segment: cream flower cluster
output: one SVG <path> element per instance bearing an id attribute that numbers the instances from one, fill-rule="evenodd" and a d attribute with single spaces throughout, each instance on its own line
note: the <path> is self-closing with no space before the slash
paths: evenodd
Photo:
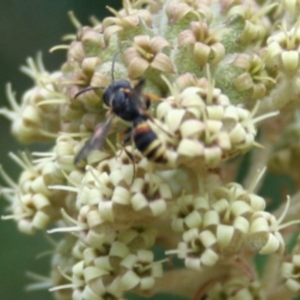
<path id="1" fill-rule="evenodd" d="M 231 104 L 228 98 L 218 89 L 212 89 L 208 83 L 206 87 L 188 87 L 181 92 L 178 96 L 168 98 L 158 105 L 157 110 L 157 116 L 166 126 L 168 132 L 175 137 L 172 145 L 175 149 L 175 154 L 168 160 L 175 159 L 177 164 L 184 164 L 198 168 L 202 165 L 213 168 L 219 165 L 222 161 L 239 154 L 247 151 L 255 145 L 254 140 L 256 133 L 255 121 L 248 110 Z"/>
<path id="2" fill-rule="evenodd" d="M 28 59 L 28 65 L 23 67 L 22 70 L 35 81 L 35 86 L 22 95 L 22 103 L 18 104 L 10 84 L 7 87 L 7 94 L 12 110 L 2 109 L 0 114 L 4 115 L 10 119 L 12 123 L 12 132 L 19 141 L 24 143 L 52 140 L 56 137 L 56 133 L 60 128 L 59 124 L 57 121 L 57 115 L 59 111 L 59 105 L 41 105 L 41 103 L 46 104 L 48 100 L 51 104 L 56 101 L 63 102 L 66 98 L 63 94 L 59 92 L 59 81 L 62 75 L 60 71 L 55 72 L 51 74 L 46 71 L 42 62 L 41 54 L 38 55 L 37 63 L 36 64 L 32 58 Z"/>
<path id="3" fill-rule="evenodd" d="M 281 274 L 285 281 L 285 285 L 289 291 L 290 290 L 294 295 L 294 293 L 298 293 L 300 290 L 299 274 L 300 270 L 300 257 L 299 252 L 300 254 L 299 243 L 299 236 L 297 240 L 297 245 L 293 250 L 293 251 L 290 256 L 286 258 L 283 262 L 281 266 Z"/>
<path id="4" fill-rule="evenodd" d="M 281 258 L 291 237 L 286 227 L 299 222 L 299 196 L 285 197 L 276 212 L 266 211 L 267 201 L 257 193 L 266 165 L 277 172 L 290 175 L 298 184 L 298 131 L 300 83 L 299 68 L 299 0 L 262 1 L 206 0 L 174 0 L 148 1 L 124 0 L 120 11 L 107 7 L 112 15 L 101 21 L 92 16 L 90 26 L 83 26 L 71 12 L 69 17 L 78 32 L 68 36 L 71 44 L 58 46 L 52 49 L 67 48 L 66 60 L 59 71 L 51 73 L 45 70 L 40 54 L 36 60 L 30 59 L 22 70 L 34 80 L 34 86 L 22 95 L 20 103 L 9 84 L 6 91 L 11 109 L 1 108 L 0 113 L 12 121 L 12 133 L 21 143 L 52 142 L 48 152 L 35 152 L 30 156 L 23 153 L 9 156 L 23 169 L 16 183 L 0 168 L 1 175 L 8 185 L 1 189 L 9 204 L 4 219 L 14 219 L 21 233 L 34 234 L 40 229 L 52 234 L 60 234 L 61 240 L 54 244 L 49 278 L 30 275 L 37 281 L 29 289 L 48 287 L 59 300 L 92 300 L 125 299 L 128 293 L 148 296 L 163 292 L 195 299 L 276 299 L 284 299 L 299 292 L 298 273 L 298 241 L 291 255 L 283 264 Z M 265 268 L 260 279 L 256 273 L 254 259 L 256 253 L 267 255 L 277 254 L 279 258 L 274 264 L 274 273 Z M 110 94 L 107 102 L 102 95 L 121 80 L 127 81 L 131 88 L 122 88 Z M 121 102 L 129 112 L 138 111 L 139 118 L 126 120 L 116 106 Z M 183 262 L 185 269 L 170 268 L 175 254 Z M 159 261 L 154 251 L 154 246 L 163 246 L 165 257 Z M 78 162 L 78 154 L 87 144 L 86 156 Z M 164 156 L 163 162 L 153 162 L 155 154 Z M 103 137 L 97 148 L 89 141 Z M 285 283 L 281 282 L 279 268 L 281 264 Z M 245 153 L 250 153 L 246 169 L 244 158 Z M 144 81 L 143 90 L 136 85 Z"/>
<path id="5" fill-rule="evenodd" d="M 262 287 L 257 281 L 251 282 L 245 277 L 237 278 L 228 281 L 223 284 L 219 283 L 215 284 L 211 289 L 211 290 L 207 295 L 206 299 L 210 300 L 217 299 L 225 295 L 226 299 L 239 300 L 249 300 L 253 299 L 261 300 L 266 299 L 266 295 L 262 292 Z"/>
<path id="6" fill-rule="evenodd" d="M 262 254 L 282 253 L 284 249 L 284 242 L 281 235 L 278 231 L 279 227 L 273 225 L 277 222 L 275 218 L 267 212 L 263 211 L 265 207 L 265 203 L 264 199 L 246 191 L 239 185 L 235 183 L 230 183 L 202 195 L 184 195 L 178 198 L 176 210 L 172 219 L 172 227 L 175 232 L 182 233 L 182 241 L 178 244 L 178 248 L 177 252 L 179 257 L 184 259 L 186 268 L 201 270 L 202 268 L 214 266 L 221 260 L 228 259 L 232 254 L 240 252 L 242 248 L 248 249 L 252 251 L 257 251 Z"/>

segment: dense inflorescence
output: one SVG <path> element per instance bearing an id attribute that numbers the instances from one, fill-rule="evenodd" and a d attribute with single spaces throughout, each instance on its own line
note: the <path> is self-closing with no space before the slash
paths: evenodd
<path id="1" fill-rule="evenodd" d="M 299 71 L 300 43 L 300 2 L 296 0 L 260 1 L 208 0 L 159 0 L 133 1 L 123 0 L 123 10 L 108 9 L 112 15 L 102 21 L 92 18 L 92 26 L 82 26 L 72 13 L 70 17 L 77 30 L 68 46 L 66 61 L 58 72 L 49 73 L 45 69 L 40 55 L 36 60 L 30 59 L 22 70 L 34 80 L 34 86 L 23 94 L 19 105 L 10 85 L 6 89 L 11 109 L 1 108 L 0 113 L 12 121 L 12 132 L 19 141 L 26 143 L 50 141 L 54 146 L 47 152 L 33 153 L 32 157 L 11 154 L 11 158 L 23 169 L 16 183 L 1 168 L 1 174 L 8 184 L 2 191 L 9 203 L 7 219 L 14 219 L 22 233 L 33 234 L 40 230 L 60 234 L 63 238 L 54 244 L 50 275 L 47 284 L 57 300 L 123 299 L 129 292 L 147 296 L 163 292 L 195 299 L 286 299 L 300 293 L 299 273 L 300 267 L 299 237 L 290 255 L 284 255 L 286 246 L 292 238 L 291 232 L 282 229 L 299 222 L 299 195 L 284 198 L 277 212 L 266 211 L 266 201 L 257 193 L 268 164 L 271 171 L 292 176 L 298 186 L 300 75 Z M 133 119 L 126 123 L 121 113 L 114 112 L 112 105 L 116 92 L 106 104 L 102 95 L 108 87 L 122 79 L 128 80 L 133 90 L 141 79 L 145 80 L 144 90 L 137 93 L 138 101 L 133 102 L 130 88 L 129 99 L 146 119 L 137 125 Z M 104 143 L 89 152 L 77 162 L 76 157 L 93 135 L 103 132 L 103 124 L 112 122 Z M 257 253 L 271 256 L 260 277 L 256 271 L 254 257 Z M 250 153 L 247 171 L 243 171 L 243 184 L 237 182 L 245 153 Z M 152 133 L 155 139 L 142 150 L 134 136 L 140 134 L 146 141 Z M 164 246 L 165 258 L 160 260 L 155 257 L 153 246 Z M 170 268 L 175 256 L 182 261 L 183 268 Z M 149 108 L 142 100 L 149 96 L 153 100 Z M 155 162 L 150 150 L 164 159 Z M 122 134 L 132 133 L 126 144 Z"/>

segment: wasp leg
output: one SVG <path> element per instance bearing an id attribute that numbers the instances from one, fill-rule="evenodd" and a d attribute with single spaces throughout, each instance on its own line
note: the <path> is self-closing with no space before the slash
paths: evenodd
<path id="1" fill-rule="evenodd" d="M 117 155 L 116 156 L 116 157 L 120 157 L 122 154 L 123 149 L 124 151 L 124 145 L 128 144 L 130 142 L 131 138 L 131 133 L 132 129 L 133 128 L 129 127 L 127 128 L 119 134 L 120 138 L 121 141 L 122 139 L 121 145 L 122 147 L 122 151 Z"/>
<path id="2" fill-rule="evenodd" d="M 125 136 L 121 145 L 123 150 L 124 150 L 129 159 L 132 161 L 133 167 L 133 175 L 131 183 L 132 186 L 135 176 L 136 178 L 136 170 L 134 157 L 132 153 L 125 148 L 126 144 L 128 144 L 132 139 L 133 128 L 129 127 L 122 133 L 125 133 Z"/>
<path id="3" fill-rule="evenodd" d="M 133 175 L 131 183 L 132 186 L 134 180 L 136 176 L 136 167 L 134 158 L 131 152 L 129 151 L 123 146 L 123 149 L 129 158 L 132 162 L 133 166 Z"/>
<path id="4" fill-rule="evenodd" d="M 145 113 L 146 116 L 148 120 L 149 120 L 154 124 L 163 132 L 168 136 L 172 138 L 173 136 L 172 134 L 159 125 L 151 115 L 147 113 L 147 114 Z"/>

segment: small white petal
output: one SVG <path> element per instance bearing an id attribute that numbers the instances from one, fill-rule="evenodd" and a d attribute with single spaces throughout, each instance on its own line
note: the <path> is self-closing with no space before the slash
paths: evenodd
<path id="1" fill-rule="evenodd" d="M 166 116 L 166 123 L 171 132 L 176 132 L 179 128 L 183 120 L 183 118 L 186 113 L 187 112 L 183 109 L 172 109 L 171 112 L 170 110 Z"/>
<path id="2" fill-rule="evenodd" d="M 116 186 L 113 193 L 112 198 L 111 200 L 116 203 L 124 205 L 129 205 L 130 203 L 130 198 L 131 196 L 129 190 L 121 186 Z"/>
<path id="3" fill-rule="evenodd" d="M 287 280 L 285 284 L 287 288 L 291 291 L 295 293 L 299 291 L 300 289 L 300 284 L 297 280 L 293 279 L 292 280 L 291 278 Z"/>
<path id="4" fill-rule="evenodd" d="M 202 223 L 202 219 L 201 215 L 198 211 L 194 210 L 186 217 L 184 221 L 186 225 L 190 228 L 200 228 L 200 227 Z"/>
<path id="5" fill-rule="evenodd" d="M 119 169 L 112 171 L 110 175 L 110 178 L 114 186 L 118 186 L 120 182 L 124 179 L 123 172 Z"/>
<path id="6" fill-rule="evenodd" d="M 294 266 L 295 265 L 297 267 L 299 267 L 300 265 L 300 255 L 294 254 L 292 258 L 292 262 Z"/>
<path id="7" fill-rule="evenodd" d="M 139 284 L 140 280 L 140 279 L 133 271 L 129 270 L 123 275 L 120 281 L 120 285 L 122 289 L 126 290 L 130 290 L 137 286 Z"/>
<path id="8" fill-rule="evenodd" d="M 233 223 L 234 228 L 240 231 L 245 234 L 248 233 L 250 226 L 249 221 L 245 218 L 241 216 L 238 216 L 234 221 L 234 225 Z"/>
<path id="9" fill-rule="evenodd" d="M 177 149 L 178 154 L 184 156 L 190 157 L 203 156 L 204 154 L 204 146 L 198 141 L 187 139 L 185 138 L 181 140 L 179 145 Z"/>
<path id="10" fill-rule="evenodd" d="M 131 199 L 131 202 L 133 210 L 136 211 L 142 210 L 144 208 L 148 206 L 148 202 L 147 199 L 144 194 L 140 193 L 135 193 Z"/>
<path id="11" fill-rule="evenodd" d="M 128 255 L 124 258 L 120 264 L 120 266 L 122 266 L 128 269 L 132 269 L 135 264 L 137 261 L 137 256 L 132 254 L 130 254 Z"/>
<path id="12" fill-rule="evenodd" d="M 88 282 L 94 279 L 98 278 L 102 276 L 110 274 L 109 273 L 109 272 L 105 270 L 102 270 L 96 267 L 91 267 L 93 266 L 84 268 L 83 274 L 84 274 L 85 281 Z"/>
<path id="13" fill-rule="evenodd" d="M 263 246 L 259 252 L 261 254 L 270 254 L 274 253 L 279 249 L 280 245 L 279 241 L 277 239 L 273 234 L 269 234 L 269 238 L 267 242 L 264 247 Z"/>
<path id="14" fill-rule="evenodd" d="M 232 143 L 234 144 L 238 144 L 244 141 L 246 134 L 245 130 L 240 123 L 237 123 L 235 127 L 230 131 L 229 135 Z"/>
<path id="15" fill-rule="evenodd" d="M 194 240 L 198 237 L 199 231 L 198 233 L 198 229 L 194 228 L 191 229 L 184 232 L 183 237 L 184 242 L 189 243 L 190 241 Z M 179 245 L 182 245 L 180 242 Z M 186 243 L 182 243 L 184 244 Z"/>
<path id="16" fill-rule="evenodd" d="M 34 216 L 33 221 L 32 219 L 32 224 L 35 228 L 40 229 L 45 229 L 47 226 L 50 220 L 50 217 L 45 213 L 41 211 L 38 211 Z"/>
<path id="17" fill-rule="evenodd" d="M 205 228 L 209 226 L 216 225 L 218 225 L 220 222 L 220 217 L 218 212 L 212 210 L 205 213 L 203 219 L 203 225 Z"/>
<path id="18" fill-rule="evenodd" d="M 217 238 L 217 242 L 220 247 L 224 249 L 225 248 L 229 245 L 232 240 L 234 232 L 234 228 L 232 226 L 220 224 L 220 225 L 217 226 L 217 235 L 216 233 Z"/>
<path id="19" fill-rule="evenodd" d="M 152 213 L 154 217 L 156 217 L 162 215 L 167 209 L 166 201 L 164 199 L 160 199 L 158 200 L 157 200 L 150 202 L 149 206 Z"/>
<path id="20" fill-rule="evenodd" d="M 109 254 L 110 256 L 114 256 L 122 258 L 126 257 L 129 253 L 129 250 L 127 246 L 123 243 L 116 241 L 111 245 L 111 246 Z"/>
<path id="21" fill-rule="evenodd" d="M 149 276 L 150 277 L 141 278 L 140 285 L 140 289 L 143 290 L 148 290 L 153 288 L 155 284 L 155 280 L 154 278 Z"/>
<path id="22" fill-rule="evenodd" d="M 111 222 L 114 222 L 113 204 L 113 202 L 111 201 L 100 201 L 98 206 L 98 210 L 100 215 L 103 220 Z"/>
<path id="23" fill-rule="evenodd" d="M 214 251 L 210 249 L 206 249 L 204 253 L 202 254 L 201 259 L 201 264 L 205 265 L 206 266 L 214 266 L 217 262 L 219 259 L 219 255 L 217 255 Z"/>
<path id="24" fill-rule="evenodd" d="M 146 250 L 138 250 L 137 254 L 138 258 L 139 261 L 146 262 L 150 263 L 151 262 L 154 260 L 154 255 L 152 251 Z"/>
<path id="25" fill-rule="evenodd" d="M 199 239 L 200 239 L 202 243 L 205 248 L 208 248 L 214 245 L 217 241 L 216 237 L 211 231 L 207 230 L 203 231 L 199 234 Z"/>
<path id="26" fill-rule="evenodd" d="M 299 55 L 298 51 L 292 50 L 294 51 L 286 51 L 282 52 L 281 57 L 284 68 L 289 71 L 292 71 L 299 67 Z"/>
<path id="27" fill-rule="evenodd" d="M 188 257 L 185 259 L 185 264 L 186 268 L 198 271 L 201 270 L 201 262 L 200 258 L 196 258 Z"/>
<path id="28" fill-rule="evenodd" d="M 199 138 L 200 134 L 204 131 L 205 127 L 204 123 L 198 120 L 194 119 L 192 119 L 184 121 L 180 127 L 180 133 L 183 138 Z"/>
<path id="29" fill-rule="evenodd" d="M 159 192 L 162 198 L 166 200 L 167 199 L 171 199 L 172 197 L 172 193 L 168 184 L 166 183 L 160 183 L 159 188 Z"/>
<path id="30" fill-rule="evenodd" d="M 94 259 L 94 263 L 96 267 L 100 269 L 109 271 L 113 271 L 113 267 L 110 262 L 110 257 L 108 256 L 99 256 L 101 257 L 97 257 Z"/>
<path id="31" fill-rule="evenodd" d="M 282 277 L 287 278 L 291 277 L 293 276 L 294 268 L 293 264 L 288 262 L 283 262 L 281 265 L 281 273 Z"/>
<path id="32" fill-rule="evenodd" d="M 82 293 L 82 298 L 79 299 L 99 300 L 100 300 L 104 299 L 100 296 L 95 294 L 92 290 L 88 285 L 86 285 Z"/>

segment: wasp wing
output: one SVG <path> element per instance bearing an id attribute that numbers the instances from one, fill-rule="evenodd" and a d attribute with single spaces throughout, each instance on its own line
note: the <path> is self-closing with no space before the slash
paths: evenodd
<path id="1" fill-rule="evenodd" d="M 129 98 L 137 107 L 143 111 L 147 108 L 148 104 L 144 101 L 143 89 L 145 85 L 145 81 L 144 79 L 140 79 L 137 84 L 133 87 L 129 94 Z"/>
<path id="2" fill-rule="evenodd" d="M 143 93 L 143 89 L 145 85 L 145 81 L 144 79 L 140 79 L 136 85 L 135 85 L 131 91 L 130 99 L 140 108 L 144 111 L 149 109 L 151 100 L 160 101 L 161 101 L 161 98 L 158 96 L 152 93 Z"/>
<path id="3" fill-rule="evenodd" d="M 97 149 L 101 149 L 104 143 L 106 137 L 108 133 L 113 119 L 113 115 L 111 115 L 106 121 L 96 126 L 93 136 L 88 140 L 80 151 L 75 158 L 74 163 L 77 164 L 82 160 L 86 158 L 91 151 Z"/>
<path id="4" fill-rule="evenodd" d="M 140 79 L 137 84 L 133 87 L 133 89 L 137 95 L 141 95 L 143 91 L 143 89 L 145 85 L 145 79 Z"/>

